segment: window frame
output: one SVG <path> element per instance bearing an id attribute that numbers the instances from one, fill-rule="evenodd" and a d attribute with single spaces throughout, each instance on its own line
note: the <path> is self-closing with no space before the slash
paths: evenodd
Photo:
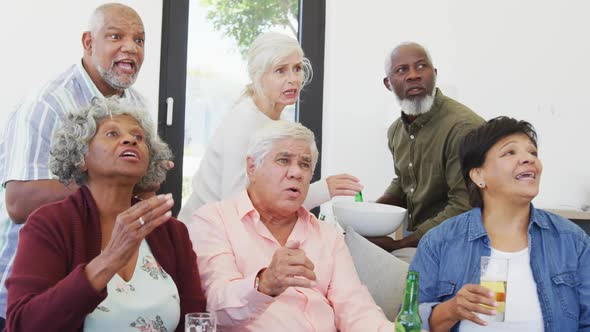
<path id="1" fill-rule="evenodd" d="M 180 210 L 182 198 L 185 118 L 188 33 L 190 0 L 163 0 L 161 57 L 160 66 L 160 83 L 158 109 L 158 133 L 169 145 L 174 155 L 175 166 L 168 174 L 166 180 L 160 187 L 160 192 L 172 194 L 176 203 L 172 209 L 173 215 L 177 216 Z M 302 90 L 295 118 L 315 133 L 318 150 L 322 152 L 323 84 L 325 25 L 325 0 L 299 0 L 299 36 L 304 52 L 313 64 L 314 75 L 313 81 Z M 167 98 L 173 98 L 173 121 L 171 126 L 166 125 L 167 113 Z M 321 157 L 314 173 L 313 181 L 321 178 Z"/>

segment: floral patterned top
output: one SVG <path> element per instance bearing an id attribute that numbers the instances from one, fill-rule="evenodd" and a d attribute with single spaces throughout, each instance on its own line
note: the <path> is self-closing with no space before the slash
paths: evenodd
<path id="1" fill-rule="evenodd" d="M 155 259 L 145 239 L 140 244 L 138 259 L 132 278 L 127 282 L 117 274 L 107 284 L 108 296 L 93 312 L 86 317 L 84 324 L 84 331 L 92 332 L 97 331 L 170 332 L 176 330 L 180 317 L 180 305 L 177 287 L 172 279 Z"/>

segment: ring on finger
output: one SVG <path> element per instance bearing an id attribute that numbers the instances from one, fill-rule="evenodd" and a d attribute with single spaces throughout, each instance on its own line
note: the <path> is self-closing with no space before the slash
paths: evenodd
<path id="1" fill-rule="evenodd" d="M 145 222 L 143 218 L 141 217 L 139 217 L 138 221 L 140 225 L 140 226 L 144 226 L 145 224 Z"/>

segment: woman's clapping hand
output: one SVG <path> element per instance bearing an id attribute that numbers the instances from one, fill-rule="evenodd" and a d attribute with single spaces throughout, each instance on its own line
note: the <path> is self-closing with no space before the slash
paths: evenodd
<path id="1" fill-rule="evenodd" d="M 118 215 L 115 221 L 109 242 L 105 246 L 101 254 L 88 263 L 85 269 L 86 275 L 94 289 L 98 291 L 102 290 L 107 284 L 114 274 L 124 267 L 138 250 L 142 240 L 156 228 L 170 219 L 171 215 L 171 209 L 174 203 L 171 193 L 170 194 L 156 196 L 138 203 Z"/>

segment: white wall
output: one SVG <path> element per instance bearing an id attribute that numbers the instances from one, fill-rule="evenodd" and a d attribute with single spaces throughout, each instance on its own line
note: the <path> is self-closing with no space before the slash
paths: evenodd
<path id="1" fill-rule="evenodd" d="M 79 62 L 83 53 L 81 40 L 82 32 L 87 29 L 87 22 L 93 10 L 100 5 L 111 1 L 99 0 L 54 0 L 50 1 L 20 0 L 18 1 L 6 1 L 0 5 L 0 46 L 0 63 L 2 75 L 0 75 L 0 128 L 4 128 L 4 123 L 16 104 L 27 94 L 36 90 L 68 68 L 71 64 Z M 145 59 L 135 86 L 150 102 L 151 109 L 156 115 L 158 98 L 162 15 L 162 1 L 127 0 L 118 2 L 128 5 L 136 10 L 142 18 L 146 32 L 146 42 Z"/>
<path id="2" fill-rule="evenodd" d="M 386 132 L 389 125 L 400 113 L 395 97 L 382 86 L 384 59 L 388 51 L 400 42 L 410 40 L 422 43 L 430 50 L 438 73 L 438 84 L 446 95 L 457 99 L 487 119 L 502 114 L 531 122 L 538 130 L 540 154 L 544 167 L 541 192 L 535 201 L 537 206 L 574 209 L 590 203 L 590 100 L 587 95 L 590 75 L 590 44 L 588 40 L 590 3 L 583 1 L 504 0 L 492 1 L 457 0 L 453 1 L 420 1 L 376 0 L 360 2 L 351 0 L 327 0 L 325 67 L 323 174 L 349 172 L 360 177 L 365 187 L 364 197 L 374 199 L 380 196 L 393 176 L 392 159 L 387 147 Z"/>

